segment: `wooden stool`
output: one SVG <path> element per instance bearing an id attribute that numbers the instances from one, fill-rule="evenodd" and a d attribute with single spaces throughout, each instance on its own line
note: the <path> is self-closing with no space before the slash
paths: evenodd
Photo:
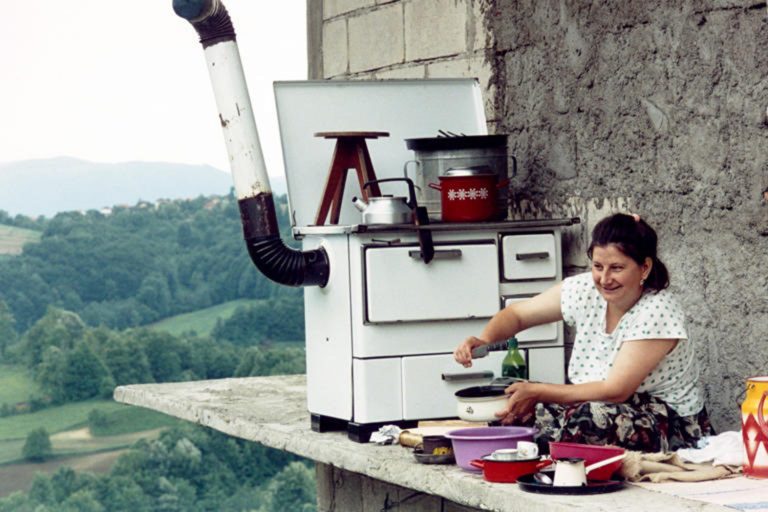
<path id="1" fill-rule="evenodd" d="M 330 211 L 330 224 L 338 224 L 342 202 L 342 197 L 346 182 L 347 171 L 355 168 L 363 200 L 367 201 L 369 197 L 380 197 L 381 193 L 379 186 L 375 183 L 366 188 L 363 187 L 364 183 L 376 179 L 365 140 L 389 136 L 389 132 L 317 132 L 314 136 L 337 140 L 327 179 L 315 221 L 315 225 L 323 225 Z"/>

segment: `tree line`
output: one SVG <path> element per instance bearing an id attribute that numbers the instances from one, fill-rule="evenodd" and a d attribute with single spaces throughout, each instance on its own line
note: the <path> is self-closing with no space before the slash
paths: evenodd
<path id="1" fill-rule="evenodd" d="M 44 315 L 49 305 L 77 313 L 88 325 L 121 329 L 145 325 L 160 319 L 237 299 L 274 299 L 300 296 L 300 290 L 276 285 L 260 274 L 250 261 L 242 237 L 238 208 L 234 196 L 230 195 L 140 204 L 132 207 L 115 207 L 108 215 L 97 211 L 60 213 L 51 219 L 42 218 L 33 220 L 0 212 L 0 223 L 42 231 L 40 241 L 26 245 L 22 255 L 0 259 L 0 300 L 4 301 L 15 320 L 17 331 L 23 332 Z M 285 230 L 289 229 L 286 197 L 281 195 L 276 200 L 279 223 Z"/>
<path id="2" fill-rule="evenodd" d="M 263 512 L 284 511 L 311 512 L 315 510 L 315 487 L 313 470 L 296 456 L 255 443 L 235 439 L 211 430 L 183 424 L 163 432 L 157 440 L 137 442 L 130 451 L 120 457 L 108 475 L 98 476 L 88 473 L 78 473 L 67 467 L 60 468 L 50 476 L 37 474 L 28 493 L 17 492 L 0 500 L 0 512 L 139 512 L 162 511 L 172 512 L 235 511 Z"/>
<path id="3" fill-rule="evenodd" d="M 98 397 L 110 397 L 115 386 L 136 383 L 168 382 L 233 377 L 305 373 L 304 353 L 303 349 L 264 344 L 242 346 L 223 340 L 191 333 L 178 336 L 141 327 L 119 331 L 102 326 L 90 327 L 74 312 L 50 307 L 45 315 L 34 324 L 13 344 L 6 348 L 4 361 L 24 364 L 31 372 L 49 402 L 55 404 L 85 400 Z"/>

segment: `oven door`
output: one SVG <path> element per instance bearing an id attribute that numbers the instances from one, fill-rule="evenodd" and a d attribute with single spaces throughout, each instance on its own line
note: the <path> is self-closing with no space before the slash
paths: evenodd
<path id="1" fill-rule="evenodd" d="M 442 245 L 436 247 L 435 258 L 427 265 L 420 259 L 418 246 L 368 247 L 364 248 L 365 304 L 365 323 L 406 322 L 484 318 L 489 318 L 497 312 L 500 306 L 498 251 L 494 242 L 470 244 Z"/>
<path id="2" fill-rule="evenodd" d="M 452 354 L 440 354 L 402 358 L 402 385 L 403 395 L 402 399 L 403 415 L 404 420 L 446 418 L 458 416 L 455 391 L 474 386 L 487 385 L 495 378 L 500 377 L 500 370 L 506 351 L 490 352 L 486 357 L 474 360 L 472 368 L 464 368 L 454 361 Z"/>

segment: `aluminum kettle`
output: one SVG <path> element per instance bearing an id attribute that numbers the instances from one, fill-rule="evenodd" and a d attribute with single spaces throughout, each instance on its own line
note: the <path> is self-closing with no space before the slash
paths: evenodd
<path id="1" fill-rule="evenodd" d="M 366 225 L 373 224 L 414 224 L 414 209 L 416 205 L 415 195 L 415 191 L 413 183 L 409 178 L 387 178 L 385 179 L 367 181 L 363 186 L 364 189 L 372 184 L 393 181 L 403 181 L 408 184 L 409 192 L 409 198 L 400 196 L 384 195 L 377 197 L 370 197 L 367 202 L 357 197 L 352 198 L 353 205 L 362 213 L 362 223 Z"/>

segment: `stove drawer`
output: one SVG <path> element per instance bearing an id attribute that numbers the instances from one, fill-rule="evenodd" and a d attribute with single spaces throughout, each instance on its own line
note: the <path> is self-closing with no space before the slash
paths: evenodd
<path id="1" fill-rule="evenodd" d="M 437 246 L 435 259 L 426 265 L 418 256 L 418 247 L 378 247 L 365 249 L 365 287 L 366 321 L 370 323 L 485 318 L 493 316 L 499 309 L 499 278 L 497 248 L 493 243 Z"/>
<path id="2" fill-rule="evenodd" d="M 515 280 L 548 279 L 557 278 L 557 262 L 556 243 L 554 233 L 541 234 L 507 235 L 502 237 L 503 271 L 503 278 L 508 281 Z"/>
<path id="3" fill-rule="evenodd" d="M 402 396 L 403 420 L 457 417 L 457 407 L 454 392 L 469 387 L 489 384 L 492 379 L 500 377 L 501 363 L 506 352 L 492 352 L 486 357 L 474 360 L 471 368 L 465 368 L 454 361 L 452 354 L 406 357 L 402 359 Z M 443 373 L 450 377 L 455 376 L 476 377 L 463 380 L 443 380 Z"/>

